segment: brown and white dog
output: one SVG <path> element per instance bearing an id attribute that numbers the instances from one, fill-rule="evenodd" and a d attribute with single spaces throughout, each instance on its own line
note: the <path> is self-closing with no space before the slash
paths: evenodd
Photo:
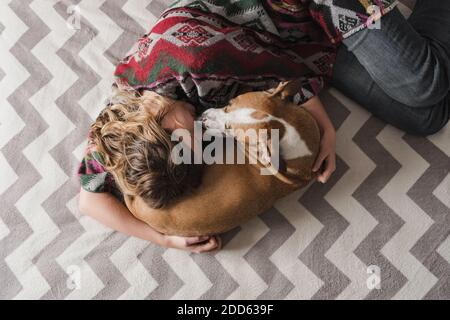
<path id="1" fill-rule="evenodd" d="M 282 83 L 277 89 L 266 91 L 245 93 L 233 99 L 225 108 L 207 110 L 201 117 L 206 128 L 215 130 L 221 134 L 228 135 L 252 129 L 269 129 L 279 129 L 279 153 L 283 161 L 281 165 L 274 168 L 270 160 L 274 150 L 270 149 L 270 143 L 258 146 L 258 150 L 263 150 L 262 155 L 266 159 L 256 158 L 257 165 L 247 162 L 241 165 L 217 164 L 208 165 L 205 169 L 201 185 L 191 193 L 181 197 L 162 209 L 150 209 L 140 197 L 125 196 L 126 205 L 134 215 L 162 233 L 171 235 L 188 236 L 220 234 L 231 229 L 270 208 L 275 201 L 304 186 L 315 177 L 312 168 L 319 150 L 320 140 L 320 131 L 314 118 L 303 108 L 296 105 L 285 98 L 289 83 Z M 237 134 L 233 136 L 241 144 L 247 143 L 246 135 Z M 273 171 L 273 175 L 261 175 L 261 167 L 267 167 Z"/>
<path id="2" fill-rule="evenodd" d="M 303 164 L 305 157 L 312 156 L 314 150 L 311 150 L 307 143 L 310 139 L 311 133 L 301 127 L 306 124 L 304 117 L 299 117 L 299 110 L 292 109 L 292 104 L 288 103 L 284 96 L 287 90 L 288 82 L 284 82 L 271 91 L 263 92 L 254 92 L 241 95 L 230 101 L 229 105 L 220 109 L 209 109 L 203 113 L 201 119 L 205 128 L 216 134 L 233 137 L 245 146 L 246 157 L 251 157 L 258 166 L 267 168 L 273 174 L 286 183 L 297 184 L 310 179 L 310 169 Z M 278 131 L 277 140 L 277 152 L 272 151 L 272 133 L 274 129 Z M 254 139 L 254 135 L 249 134 L 250 131 L 255 132 L 266 131 L 266 139 Z M 278 160 L 276 168 L 271 164 L 274 159 Z M 257 153 L 248 154 L 250 149 Z"/>

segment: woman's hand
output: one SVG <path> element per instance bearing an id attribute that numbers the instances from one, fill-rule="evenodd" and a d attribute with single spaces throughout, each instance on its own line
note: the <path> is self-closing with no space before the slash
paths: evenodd
<path id="1" fill-rule="evenodd" d="M 324 183 L 328 180 L 336 168 L 336 156 L 335 152 L 336 146 L 336 133 L 332 123 L 329 118 L 323 105 L 318 97 L 314 97 L 303 104 L 304 108 L 310 112 L 317 122 L 321 132 L 320 150 L 313 168 L 313 172 L 317 172 L 322 168 L 317 177 L 317 181 Z"/>
<path id="2" fill-rule="evenodd" d="M 221 240 L 219 236 L 205 236 L 185 237 L 162 235 L 162 244 L 164 247 L 171 248 L 179 249 L 196 253 L 202 253 L 206 252 L 217 251 L 221 249 Z"/>
<path id="3" fill-rule="evenodd" d="M 322 183 L 326 183 L 329 178 L 336 168 L 336 135 L 335 131 L 333 127 L 329 127 L 329 128 L 323 131 L 320 148 L 319 154 L 313 167 L 313 172 L 318 172 L 322 167 L 322 170 L 317 177 L 317 181 Z"/>

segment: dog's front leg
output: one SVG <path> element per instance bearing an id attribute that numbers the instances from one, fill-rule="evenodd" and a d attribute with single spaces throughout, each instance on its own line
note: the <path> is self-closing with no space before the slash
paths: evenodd
<path id="1" fill-rule="evenodd" d="M 200 119 L 204 128 L 212 135 L 226 135 L 228 127 L 227 122 L 227 114 L 221 109 L 208 109 L 201 115 Z"/>

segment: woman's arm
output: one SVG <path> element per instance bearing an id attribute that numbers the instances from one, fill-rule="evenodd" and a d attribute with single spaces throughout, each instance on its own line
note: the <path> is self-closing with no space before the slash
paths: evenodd
<path id="1" fill-rule="evenodd" d="M 168 236 L 158 232 L 142 221 L 135 218 L 129 210 L 119 201 L 112 195 L 108 193 L 95 193 L 89 192 L 81 188 L 79 202 L 79 211 L 90 216 L 101 223 L 110 228 L 131 236 L 140 238 L 154 243 L 161 246 L 186 250 L 199 253 L 215 250 L 220 248 L 220 238 L 207 236 L 197 237 L 186 237 Z"/>
<path id="2" fill-rule="evenodd" d="M 317 96 L 312 98 L 302 105 L 306 109 L 307 109 L 316 120 L 320 128 L 322 137 L 321 138 L 321 145 L 319 154 L 313 168 L 314 172 L 319 170 L 324 165 L 322 172 L 318 175 L 317 180 L 320 182 L 325 183 L 336 169 L 336 153 L 335 155 L 336 133 L 334 127 L 319 98 Z"/>

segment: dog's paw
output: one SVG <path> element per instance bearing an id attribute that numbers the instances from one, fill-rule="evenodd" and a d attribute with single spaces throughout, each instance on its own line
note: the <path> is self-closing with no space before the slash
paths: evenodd
<path id="1" fill-rule="evenodd" d="M 202 124 L 204 128 L 208 130 L 212 130 L 222 132 L 224 133 L 226 129 L 226 120 L 223 111 L 220 109 L 209 109 L 204 112 L 201 117 Z"/>
<path id="2" fill-rule="evenodd" d="M 210 129 L 214 130 L 225 131 L 225 123 L 218 121 L 210 119 L 206 119 L 202 121 L 202 123 L 205 129 Z"/>

